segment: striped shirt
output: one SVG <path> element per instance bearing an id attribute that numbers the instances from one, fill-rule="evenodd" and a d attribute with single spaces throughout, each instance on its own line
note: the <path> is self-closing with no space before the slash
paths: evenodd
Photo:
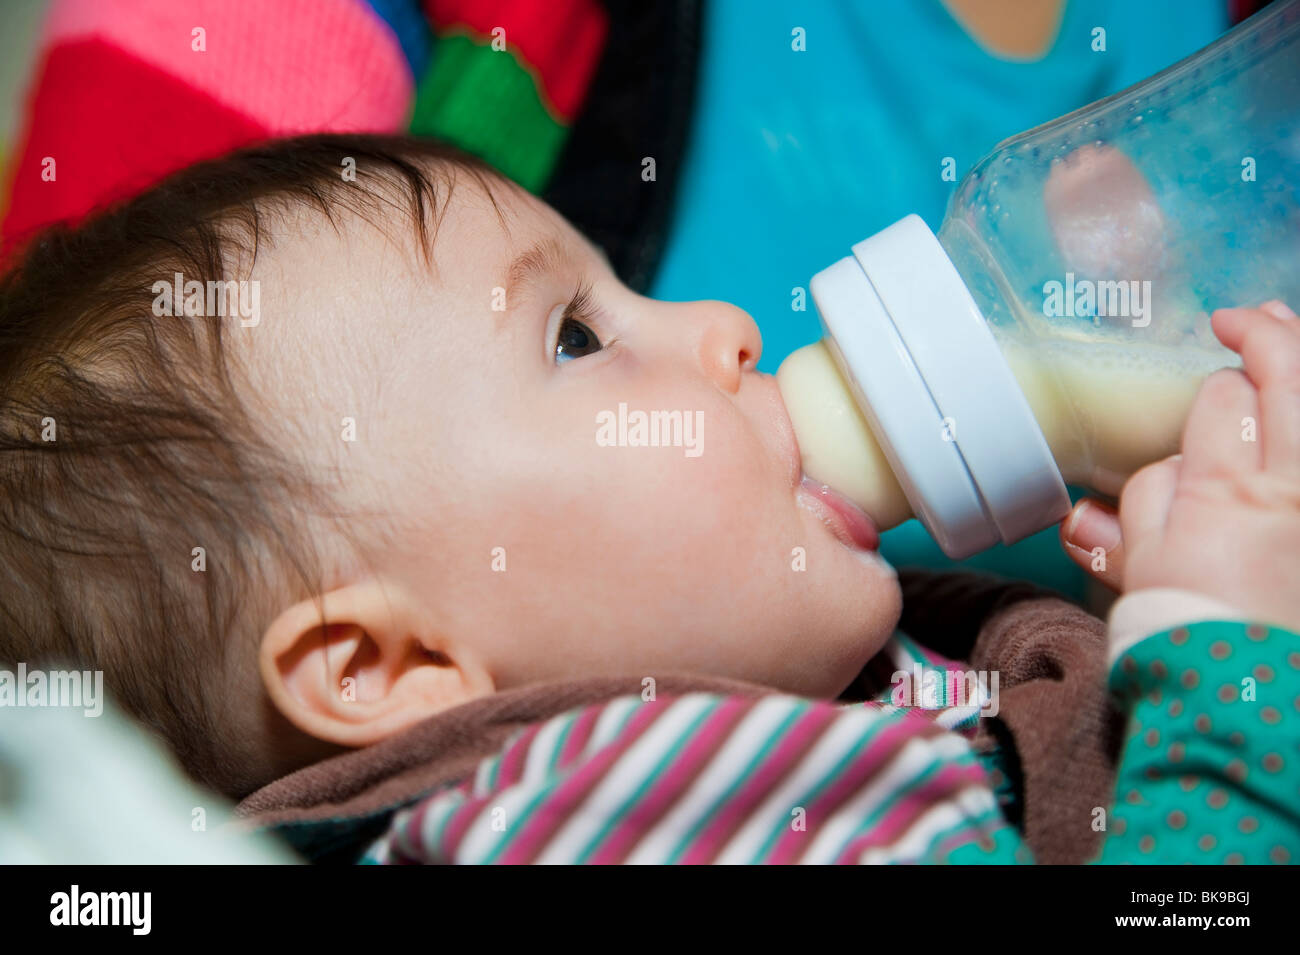
<path id="1" fill-rule="evenodd" d="M 919 710 L 837 704 L 785 695 L 749 698 L 694 692 L 656 700 L 630 695 L 572 710 L 519 731 L 463 781 L 428 794 L 394 815 L 388 831 L 359 860 L 367 864 L 466 863 L 1021 863 L 1034 861 L 1019 833 L 1000 811 L 988 774 L 966 739 Z M 1111 669 L 1111 688 L 1131 716 L 1118 772 L 1118 801 L 1097 817 L 1106 831 L 1101 861 L 1284 862 L 1300 854 L 1299 760 L 1293 759 L 1300 637 L 1285 630 L 1241 623 L 1203 622 L 1156 633 L 1129 650 Z M 1240 672 L 1256 674 L 1250 701 L 1227 692 Z"/>

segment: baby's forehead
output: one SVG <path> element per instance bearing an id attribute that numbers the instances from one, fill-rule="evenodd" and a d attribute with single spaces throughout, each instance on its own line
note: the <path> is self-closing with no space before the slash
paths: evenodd
<path id="1" fill-rule="evenodd" d="M 231 328 L 253 377 L 304 398 L 326 393 L 330 382 L 356 381 L 409 361 L 411 351 L 429 350 L 432 363 L 464 351 L 498 345 L 490 340 L 500 326 L 499 293 L 517 256 L 540 243 L 557 240 L 577 253 L 593 247 L 555 211 L 517 187 L 497 189 L 491 196 L 470 177 L 462 177 L 428 214 L 429 256 L 426 260 L 413 222 L 403 209 L 395 205 L 386 218 L 342 204 L 331 207 L 330 214 L 305 206 L 285 210 L 269 224 L 250 275 L 260 287 L 260 322 L 254 328 Z M 439 335 L 437 354 L 432 354 L 433 334 Z"/>
<path id="2" fill-rule="evenodd" d="M 345 293 L 367 285 L 391 297 L 404 290 L 461 295 L 501 284 L 510 274 L 509 266 L 521 253 L 542 243 L 558 243 L 578 255 L 588 252 L 603 256 L 555 210 L 514 184 L 495 184 L 491 194 L 473 178 L 462 177 L 440 195 L 434 208 L 425 208 L 424 242 L 411 211 L 398 202 L 378 211 L 340 203 L 332 206 L 328 215 L 313 207 L 301 206 L 285 211 L 264 257 L 259 253 L 256 272 L 264 279 L 299 297 L 307 283 Z"/>

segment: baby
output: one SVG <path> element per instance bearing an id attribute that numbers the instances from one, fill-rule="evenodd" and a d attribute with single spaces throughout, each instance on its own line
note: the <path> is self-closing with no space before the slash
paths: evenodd
<path id="1" fill-rule="evenodd" d="M 165 737 L 195 777 L 235 796 L 342 747 L 366 746 L 469 699 L 538 680 L 676 669 L 736 677 L 812 697 L 835 697 L 888 638 L 901 610 L 900 590 L 887 563 L 844 546 L 797 498 L 802 465 L 775 378 L 754 371 L 763 344 L 752 317 L 726 302 L 654 302 L 623 287 L 600 252 L 553 210 L 477 161 L 426 141 L 323 136 L 281 142 L 192 168 L 101 219 L 39 240 L 0 291 L 6 478 L 0 572 L 10 584 L 0 657 L 29 660 L 57 653 L 104 670 L 110 691 Z M 697 457 L 675 448 L 601 446 L 597 420 L 620 407 L 681 412 L 700 422 Z M 169 289 L 199 281 L 189 312 L 208 312 L 207 281 L 252 282 L 257 317 L 228 303 L 223 315 L 185 315 Z M 793 547 L 806 548 L 807 573 L 790 572 Z"/>
<path id="2" fill-rule="evenodd" d="M 689 670 L 758 683 L 806 698 L 835 699 L 891 635 L 902 606 L 896 575 L 875 553 L 847 545 L 799 500 L 799 451 L 774 379 L 754 370 L 763 344 L 752 317 L 725 302 L 654 302 L 623 287 L 600 252 L 552 209 L 476 160 L 430 141 L 319 134 L 258 147 L 185 170 L 144 195 L 75 229 L 50 232 L 30 246 L 0 284 L 0 431 L 5 455 L 0 570 L 9 585 L 0 659 L 60 658 L 103 670 L 113 695 L 164 737 L 194 777 L 233 797 L 334 753 L 379 742 L 453 706 L 529 683 L 586 676 Z M 1300 629 L 1300 402 L 1300 324 L 1283 305 L 1217 313 L 1216 330 L 1247 368 L 1213 376 L 1189 421 L 1183 455 L 1136 475 L 1107 531 L 1123 525 L 1124 589 L 1197 590 L 1209 605 Z M 697 456 L 667 447 L 605 446 L 596 433 L 621 404 L 642 411 L 676 411 L 699 422 Z M 210 305 L 208 281 L 246 282 L 257 316 Z M 1261 442 L 1242 448 L 1239 419 L 1259 418 Z M 158 308 L 179 283 L 187 307 Z M 793 548 L 805 548 L 806 571 L 791 572 Z"/>

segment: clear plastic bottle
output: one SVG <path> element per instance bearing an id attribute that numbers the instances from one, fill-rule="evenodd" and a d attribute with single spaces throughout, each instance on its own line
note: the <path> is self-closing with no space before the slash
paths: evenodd
<path id="1" fill-rule="evenodd" d="M 961 180 L 937 236 L 912 215 L 852 247 L 854 253 L 814 276 L 810 288 L 828 337 L 789 356 L 777 373 L 809 476 L 830 484 L 864 509 L 881 530 L 918 516 L 949 557 L 962 558 L 999 542 L 1011 543 L 1059 521 L 1070 510 L 1066 482 L 1114 496 L 1134 470 L 1178 451 L 1183 424 L 1202 380 L 1216 368 L 1241 364 L 1239 357 L 1218 343 L 1209 324 L 1212 310 L 1279 298 L 1300 309 L 1300 0 L 1285 0 L 1246 20 L 1209 47 L 1142 83 L 1003 143 Z"/>

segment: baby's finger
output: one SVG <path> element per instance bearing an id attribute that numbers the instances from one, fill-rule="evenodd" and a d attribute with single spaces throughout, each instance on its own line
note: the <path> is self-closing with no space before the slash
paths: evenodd
<path id="1" fill-rule="evenodd" d="M 1279 300 L 1273 300 L 1263 304 L 1257 308 L 1245 307 L 1220 308 L 1214 311 L 1211 316 L 1212 329 L 1223 344 L 1234 351 L 1240 352 L 1247 331 L 1260 322 L 1267 322 L 1266 316 L 1280 321 L 1289 328 L 1300 334 L 1300 325 L 1290 325 L 1289 319 L 1293 318 L 1295 313 Z"/>
<path id="2" fill-rule="evenodd" d="M 1067 555 L 1092 576 L 1114 591 L 1121 591 L 1124 560 L 1124 551 L 1118 515 L 1115 509 L 1099 501 L 1085 498 L 1079 501 L 1060 527 L 1061 542 Z"/>
<path id="3" fill-rule="evenodd" d="M 1255 387 L 1240 369 L 1224 368 L 1214 372 L 1203 382 L 1197 394 L 1185 425 L 1182 442 L 1183 472 L 1188 477 L 1223 475 L 1236 472 L 1257 470 L 1261 465 L 1259 426 L 1259 404 Z"/>
<path id="4" fill-rule="evenodd" d="M 1175 455 L 1140 469 L 1127 481 L 1121 491 L 1119 514 L 1122 539 L 1130 551 L 1150 535 L 1161 531 L 1166 523 L 1179 479 L 1183 455 Z"/>
<path id="5" fill-rule="evenodd" d="M 1258 439 L 1262 446 L 1262 463 L 1272 471 L 1300 478 L 1300 319 L 1277 317 L 1290 312 L 1280 303 L 1268 303 L 1269 309 L 1227 309 L 1216 312 L 1212 319 L 1216 333 L 1224 344 L 1241 353 L 1246 373 L 1258 390 Z"/>

